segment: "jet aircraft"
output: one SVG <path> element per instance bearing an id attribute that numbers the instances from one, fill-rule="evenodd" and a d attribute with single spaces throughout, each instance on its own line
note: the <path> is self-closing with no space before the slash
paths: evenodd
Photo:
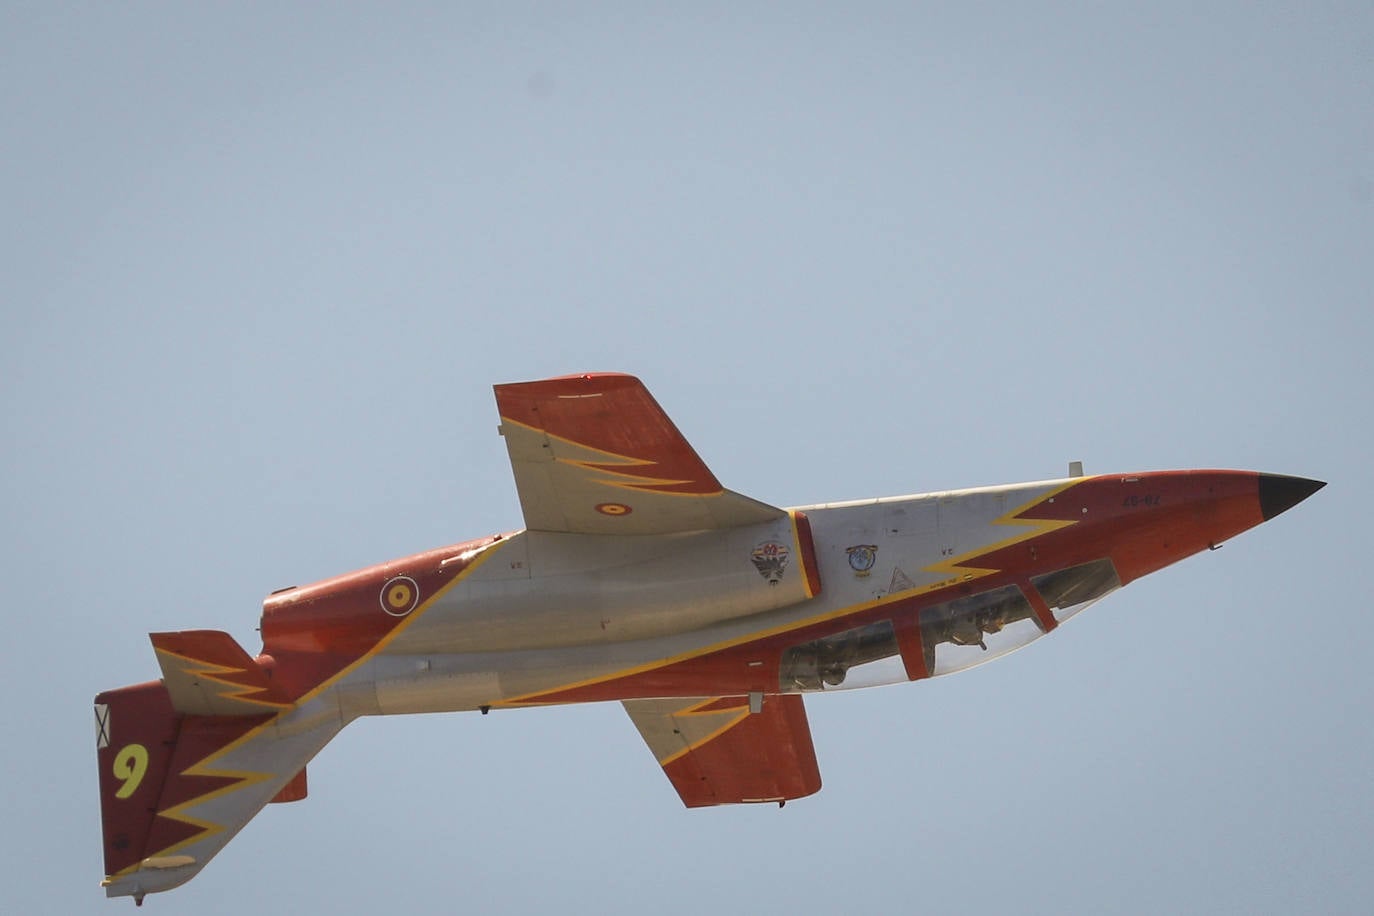
<path id="1" fill-rule="evenodd" d="M 307 763 L 350 721 L 368 715 L 508 709 L 534 705 L 619 701 L 686 806 L 785 802 L 815 793 L 821 786 L 803 695 L 940 676 L 994 659 L 1051 632 L 1088 605 L 1131 582 L 1271 519 L 1325 485 L 1304 478 L 1231 470 L 1155 471 L 1063 479 L 780 509 L 724 488 L 636 377 L 600 372 L 494 387 L 525 528 L 454 544 L 267 596 L 261 618 L 262 650 L 252 657 L 224 631 L 196 630 L 150 634 L 162 678 L 98 694 L 95 709 L 107 896 L 144 897 L 188 882 L 265 804 L 305 798 Z"/>

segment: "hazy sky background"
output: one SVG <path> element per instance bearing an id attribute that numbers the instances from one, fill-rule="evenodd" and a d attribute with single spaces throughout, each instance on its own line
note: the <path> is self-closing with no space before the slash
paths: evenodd
<path id="1" fill-rule="evenodd" d="M 522 524 L 489 385 L 587 369 L 638 373 L 727 486 L 781 506 L 1060 476 L 1073 458 L 1093 472 L 1217 466 L 1300 474 L 1332 483 L 1289 515 L 1120 593 L 1033 648 L 961 677 L 808 700 L 825 789 L 788 806 L 685 811 L 619 705 L 359 721 L 310 765 L 310 799 L 266 810 L 189 886 L 148 900 L 146 913 L 775 913 L 1008 912 L 1365 912 L 1374 896 L 1369 569 L 1374 259 L 1374 14 L 1368 4 L 920 4 L 429 5 L 0 4 L 1 567 L 8 582 L 0 857 L 5 912 L 106 913 L 132 906 L 103 900 L 91 699 L 99 690 L 156 677 L 149 630 L 224 628 L 255 652 L 261 599 L 272 589 Z"/>

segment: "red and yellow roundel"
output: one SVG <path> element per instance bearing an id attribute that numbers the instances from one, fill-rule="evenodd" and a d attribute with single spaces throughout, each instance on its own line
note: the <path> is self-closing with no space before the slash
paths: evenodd
<path id="1" fill-rule="evenodd" d="M 613 516 L 622 516 L 630 514 L 633 510 L 630 506 L 619 503 L 603 503 L 595 506 L 596 511 L 603 514 Z"/>
<path id="2" fill-rule="evenodd" d="M 400 617 L 408 614 L 418 605 L 419 595 L 419 590 L 415 581 L 407 576 L 398 576 L 391 579 L 383 586 L 380 596 L 380 602 L 384 611 L 390 615 Z"/>

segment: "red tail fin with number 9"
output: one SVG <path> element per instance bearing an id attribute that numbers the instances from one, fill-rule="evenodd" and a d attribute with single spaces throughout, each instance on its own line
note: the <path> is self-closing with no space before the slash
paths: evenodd
<path id="1" fill-rule="evenodd" d="M 146 893 L 170 889 L 190 879 L 268 802 L 303 797 L 305 764 L 343 727 L 336 704 L 271 704 L 278 709 L 235 715 L 207 715 L 184 711 L 190 701 L 185 686 L 171 678 L 104 692 L 94 699 L 107 896 L 133 896 L 138 903 Z M 231 667 L 210 652 L 176 655 L 182 664 L 198 665 L 204 681 L 234 678 Z M 163 655 L 159 637 L 180 636 L 179 648 L 198 642 L 222 647 L 226 634 L 197 634 L 188 644 L 187 634 L 155 634 L 154 643 Z"/>

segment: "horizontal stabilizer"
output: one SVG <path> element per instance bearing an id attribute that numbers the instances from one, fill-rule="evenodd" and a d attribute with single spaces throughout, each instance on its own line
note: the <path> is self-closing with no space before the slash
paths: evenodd
<path id="1" fill-rule="evenodd" d="M 292 706 L 283 690 L 272 680 L 270 671 L 255 660 L 228 634 L 220 631 L 197 630 L 150 634 L 173 707 L 178 713 L 207 716 L 245 716 L 276 712 Z"/>

